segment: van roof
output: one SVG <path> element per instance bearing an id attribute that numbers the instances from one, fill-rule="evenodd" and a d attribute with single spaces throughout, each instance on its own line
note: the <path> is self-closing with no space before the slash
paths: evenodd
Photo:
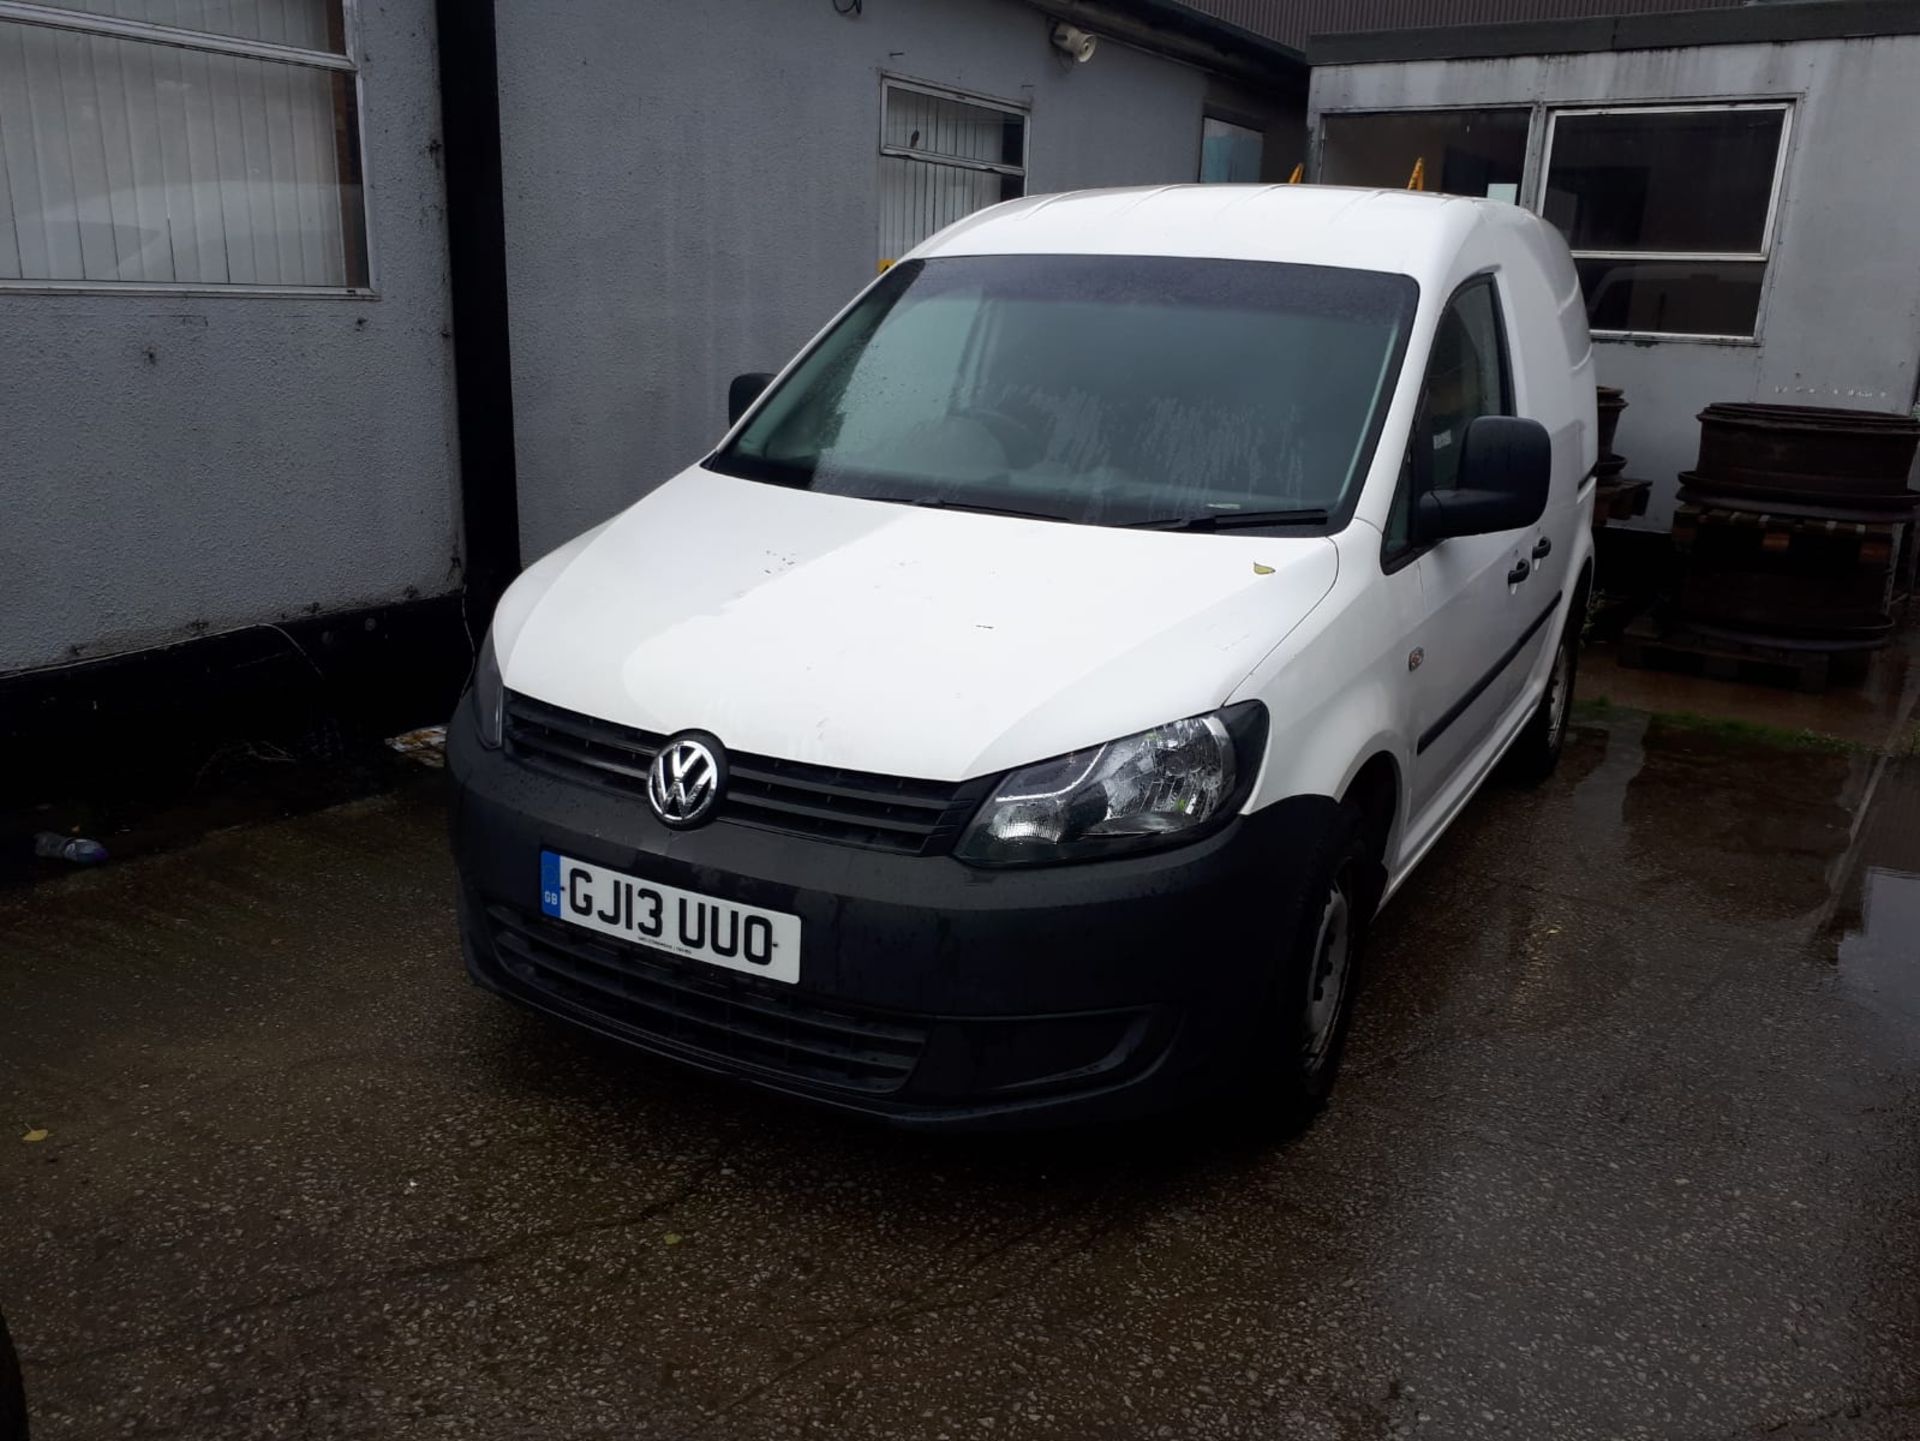
<path id="1" fill-rule="evenodd" d="M 1068 192 L 1006 202 L 977 213 L 944 230 L 910 253 L 916 258 L 954 255 L 1043 254 L 1151 255 L 1277 261 L 1403 273 L 1421 277 L 1447 268 L 1469 234 L 1482 223 L 1539 225 L 1537 218 L 1507 203 L 1417 192 L 1304 185 L 1183 184 L 1166 186 Z"/>

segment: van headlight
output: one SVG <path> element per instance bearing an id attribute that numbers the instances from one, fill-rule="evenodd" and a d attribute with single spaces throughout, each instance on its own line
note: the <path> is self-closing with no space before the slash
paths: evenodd
<path id="1" fill-rule="evenodd" d="M 486 748 L 497 749 L 502 745 L 504 720 L 504 685 L 490 629 L 476 660 L 471 690 L 479 740 Z"/>
<path id="2" fill-rule="evenodd" d="M 1257 773 L 1266 733 L 1266 710 L 1256 701 L 1188 718 L 1014 771 L 1000 780 L 955 847 L 957 859 L 977 865 L 1035 864 L 1087 859 L 1191 841 L 1221 826 L 1238 810 Z"/>

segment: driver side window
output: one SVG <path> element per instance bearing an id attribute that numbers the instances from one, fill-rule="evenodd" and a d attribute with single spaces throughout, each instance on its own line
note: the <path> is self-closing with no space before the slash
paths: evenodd
<path id="1" fill-rule="evenodd" d="M 1389 561 L 1411 547 L 1411 519 L 1415 496 L 1430 490 L 1448 490 L 1458 485 L 1460 457 L 1468 424 L 1478 416 L 1512 414 L 1512 399 L 1508 363 L 1493 280 L 1489 275 L 1466 283 L 1450 300 L 1436 330 L 1423 383 L 1422 398 L 1388 522 L 1385 553 Z"/>

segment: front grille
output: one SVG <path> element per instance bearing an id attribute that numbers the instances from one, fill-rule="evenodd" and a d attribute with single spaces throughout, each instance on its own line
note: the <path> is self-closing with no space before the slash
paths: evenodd
<path id="1" fill-rule="evenodd" d="M 593 935 L 559 921 L 495 905 L 486 912 L 494 954 L 510 980 L 536 995 L 593 1015 L 639 1037 L 670 1042 L 688 1050 L 791 1077 L 874 1095 L 896 1091 L 913 1071 L 926 1041 L 926 1028 L 845 1008 L 821 1006 L 769 983 L 734 983 L 722 973 L 709 977 L 632 944 Z"/>
<path id="2" fill-rule="evenodd" d="M 886 776 L 732 752 L 728 757 L 728 783 L 715 819 L 908 855 L 937 855 L 948 849 L 983 797 L 986 782 L 947 783 Z M 520 760 L 574 779 L 644 796 L 648 771 L 666 736 L 622 726 L 509 693 L 505 712 L 508 751 Z"/>

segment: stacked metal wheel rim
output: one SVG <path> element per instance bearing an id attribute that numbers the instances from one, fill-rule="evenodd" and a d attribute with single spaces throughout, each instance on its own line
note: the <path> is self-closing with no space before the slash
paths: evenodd
<path id="1" fill-rule="evenodd" d="M 1623 478 L 1627 459 L 1614 451 L 1614 441 L 1621 416 L 1628 405 L 1619 387 L 1597 386 L 1598 443 L 1599 457 L 1595 465 L 1596 491 L 1592 523 L 1597 530 L 1612 519 L 1627 519 L 1644 513 L 1652 483 Z"/>
<path id="2" fill-rule="evenodd" d="M 1891 609 L 1897 560 L 1920 494 L 1907 487 L 1920 437 L 1920 418 L 1873 411 L 1723 402 L 1700 412 L 1701 447 L 1695 469 L 1683 473 L 1674 525 L 1675 548 L 1687 559 L 1677 598 L 1678 616 L 1695 629 L 1754 644 L 1833 652 L 1869 649 L 1885 644 L 1894 629 Z"/>

